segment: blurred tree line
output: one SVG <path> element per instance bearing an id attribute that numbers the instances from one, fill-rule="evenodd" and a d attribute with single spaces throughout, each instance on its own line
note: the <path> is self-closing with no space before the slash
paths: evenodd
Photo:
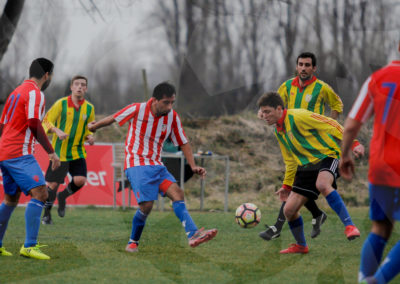
<path id="1" fill-rule="evenodd" d="M 296 56 L 303 51 L 312 51 L 318 56 L 317 76 L 331 85 L 341 97 L 347 112 L 363 80 L 373 71 L 387 63 L 389 57 L 396 53 L 396 45 L 399 38 L 400 23 L 398 19 L 400 5 L 396 1 L 346 0 L 151 0 L 157 3 L 146 18 L 149 24 L 161 28 L 164 37 L 141 42 L 143 46 L 157 44 L 166 46 L 164 54 L 147 54 L 153 63 L 168 68 L 160 70 L 158 77 L 168 79 L 176 85 L 178 90 L 177 110 L 184 116 L 213 116 L 236 113 L 248 108 L 254 108 L 256 99 L 265 91 L 276 90 L 283 81 L 294 75 Z M 9 45 L 7 62 L 0 62 L 0 97 L 3 101 L 10 91 L 26 77 L 27 66 L 34 57 L 45 56 L 60 63 L 55 67 L 62 69 L 64 52 L 60 52 L 68 27 L 60 18 L 66 5 L 76 5 L 76 9 L 82 11 L 82 17 L 91 17 L 94 21 L 95 12 L 100 20 L 104 20 L 102 12 L 114 5 L 117 11 L 123 9 L 135 9 L 135 0 L 117 1 L 96 1 L 82 0 L 78 2 L 35 0 L 36 5 L 43 7 L 33 13 L 25 7 L 19 21 L 12 21 L 15 45 Z M 131 102 L 146 100 L 141 73 L 143 68 L 133 54 L 118 45 L 112 34 L 105 34 L 103 38 L 95 38 L 89 52 L 82 59 L 78 70 L 89 78 L 89 100 L 96 105 L 96 113 L 110 113 Z M 69 93 L 69 77 L 64 76 L 62 80 L 54 81 L 46 94 L 47 103 L 51 104 L 61 96 Z M 3 47 L 3 38 L 10 39 L 10 32 L 5 36 L 5 27 L 2 23 L 0 27 L 0 61 L 6 51 Z M 25 2 L 21 0 L 7 1 L 19 5 L 21 11 Z M 26 36 L 27 31 L 36 36 Z M 139 43 L 132 41 L 132 46 Z"/>

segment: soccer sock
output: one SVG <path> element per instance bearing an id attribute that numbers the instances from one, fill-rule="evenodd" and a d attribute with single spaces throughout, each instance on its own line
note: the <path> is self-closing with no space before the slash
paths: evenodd
<path id="1" fill-rule="evenodd" d="M 26 236 L 24 246 L 27 247 L 35 246 L 37 243 L 37 238 L 40 226 L 40 219 L 43 207 L 44 207 L 44 203 L 36 199 L 32 198 L 29 202 L 26 208 L 25 214 L 26 230 Z"/>
<path id="2" fill-rule="evenodd" d="M 281 205 L 278 217 L 274 226 L 276 227 L 278 231 L 281 231 L 284 224 L 286 220 L 286 218 L 284 214 L 284 207 L 286 203 L 287 202 L 282 202 L 282 205 Z"/>
<path id="3" fill-rule="evenodd" d="M 65 199 L 71 195 L 77 192 L 82 187 L 78 187 L 72 180 L 65 189 L 65 190 L 59 193 L 60 197 Z"/>
<path id="4" fill-rule="evenodd" d="M 387 283 L 391 281 L 396 275 L 400 273 L 400 241 L 398 241 L 395 245 L 390 251 L 380 267 L 375 274 L 374 277 L 378 282 L 379 283 Z"/>
<path id="5" fill-rule="evenodd" d="M 380 236 L 371 232 L 368 236 L 363 245 L 361 252 L 361 261 L 360 266 L 359 273 L 361 280 L 369 276 L 372 276 L 376 271 L 381 261 L 383 252 L 387 241 Z"/>
<path id="6" fill-rule="evenodd" d="M 184 201 L 182 200 L 180 201 L 176 201 L 172 203 L 173 209 L 175 213 L 176 216 L 178 217 L 182 224 L 188 237 L 188 238 L 192 237 L 194 233 L 198 230 L 187 209 Z"/>
<path id="7" fill-rule="evenodd" d="M 326 199 L 331 208 L 335 211 L 345 226 L 352 225 L 354 225 L 346 207 L 341 197 L 336 190 L 335 190 L 330 193 L 330 194 L 326 196 Z"/>
<path id="8" fill-rule="evenodd" d="M 312 215 L 314 219 L 322 215 L 322 212 L 318 207 L 316 203 L 313 199 L 309 199 L 305 204 L 305 206 L 309 211 Z"/>
<path id="9" fill-rule="evenodd" d="M 48 194 L 48 198 L 45 203 L 45 208 L 49 210 L 51 210 L 51 209 L 56 198 L 57 192 L 57 190 L 55 189 L 53 190 L 49 187 L 47 187 Z"/>
<path id="10" fill-rule="evenodd" d="M 146 222 L 146 219 L 148 215 L 144 214 L 140 209 L 138 209 L 135 214 L 132 221 L 132 230 L 129 242 L 127 243 L 135 242 L 138 244 Z"/>
<path id="11" fill-rule="evenodd" d="M 0 205 L 0 247 L 2 247 L 2 242 L 5 232 L 7 228 L 8 222 L 12 213 L 16 206 L 9 206 L 4 203 L 4 202 Z"/>
<path id="12" fill-rule="evenodd" d="M 299 218 L 293 221 L 288 221 L 288 224 L 293 235 L 298 245 L 307 246 L 304 234 L 303 225 L 303 220 L 301 215 Z"/>

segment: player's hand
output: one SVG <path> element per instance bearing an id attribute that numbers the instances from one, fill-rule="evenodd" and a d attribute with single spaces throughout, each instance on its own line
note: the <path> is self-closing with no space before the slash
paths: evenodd
<path id="1" fill-rule="evenodd" d="M 54 130 L 57 136 L 60 140 L 66 140 L 64 139 L 68 138 L 69 135 L 63 131 L 57 128 L 54 129 Z"/>
<path id="2" fill-rule="evenodd" d="M 57 154 L 55 152 L 50 154 L 49 155 L 49 159 L 51 160 L 52 164 L 52 169 L 53 171 L 57 169 L 61 164 L 60 160 Z"/>
<path id="3" fill-rule="evenodd" d="M 93 135 L 90 135 L 86 136 L 86 140 L 85 138 L 86 142 L 87 142 L 91 145 L 93 145 L 95 141 L 94 136 Z"/>
<path id="4" fill-rule="evenodd" d="M 290 193 L 291 192 L 287 190 L 282 187 L 274 194 L 277 194 L 279 197 L 281 202 L 287 201 L 287 199 Z"/>
<path id="5" fill-rule="evenodd" d="M 196 166 L 192 168 L 193 173 L 200 175 L 203 179 L 204 178 L 206 174 L 207 173 L 205 169 L 201 167 Z"/>
<path id="6" fill-rule="evenodd" d="M 97 121 L 93 121 L 89 123 L 88 126 L 88 130 L 92 132 L 95 132 L 96 130 L 95 126 L 96 122 Z"/>
<path id="7" fill-rule="evenodd" d="M 359 158 L 363 156 L 364 156 L 365 152 L 365 147 L 361 144 L 360 144 L 355 147 L 354 146 L 353 153 L 355 157 L 355 158 Z"/>
<path id="8" fill-rule="evenodd" d="M 354 173 L 354 160 L 350 157 L 346 156 L 342 156 L 339 162 L 339 172 L 341 177 L 346 180 L 350 182 L 353 177 Z"/>

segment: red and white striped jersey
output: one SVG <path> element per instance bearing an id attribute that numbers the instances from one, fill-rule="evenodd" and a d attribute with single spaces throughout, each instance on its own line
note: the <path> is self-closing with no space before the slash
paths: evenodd
<path id="1" fill-rule="evenodd" d="M 153 99 L 152 97 L 149 101 L 141 103 L 134 103 L 125 107 L 113 115 L 114 118 L 120 126 L 129 121 L 128 131 L 125 143 L 125 169 L 136 166 L 153 165 L 164 165 L 161 161 L 161 152 L 165 139 L 170 136 L 175 146 L 185 145 L 188 141 L 185 134 L 178 114 L 172 109 L 166 116 L 155 117 L 151 110 Z"/>
<path id="2" fill-rule="evenodd" d="M 25 80 L 22 84 L 15 89 L 9 96 L 6 101 L 0 121 L 0 123 L 4 125 L 2 134 L 0 140 L 0 161 L 16 158 L 25 155 L 33 154 L 35 142 L 36 140 L 28 127 L 28 120 L 34 118 L 41 120 L 43 119 L 45 112 L 45 99 L 43 94 L 40 90 L 35 82 L 31 80 Z"/>
<path id="3" fill-rule="evenodd" d="M 356 100 L 349 114 L 349 117 L 363 123 L 371 116 L 375 114 L 374 123 L 373 134 L 370 145 L 369 170 L 369 181 L 375 185 L 384 185 L 394 187 L 400 187 L 400 94 L 400 61 L 393 61 L 393 62 L 372 74 L 364 83 Z"/>

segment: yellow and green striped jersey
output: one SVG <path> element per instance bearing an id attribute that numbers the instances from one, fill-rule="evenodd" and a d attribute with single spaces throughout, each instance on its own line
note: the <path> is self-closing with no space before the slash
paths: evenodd
<path id="1" fill-rule="evenodd" d="M 85 100 L 83 100 L 78 108 L 75 107 L 70 96 L 64 97 L 55 102 L 54 104 L 47 113 L 42 124 L 47 134 L 51 128 L 56 127 L 63 131 L 69 135 L 66 140 L 60 140 L 53 132 L 52 143 L 57 155 L 59 156 L 61 161 L 69 161 L 82 158 L 86 158 L 86 151 L 84 147 L 84 143 L 87 136 L 92 134 L 87 127 L 88 124 L 95 119 L 95 115 L 94 106 Z"/>
<path id="2" fill-rule="evenodd" d="M 289 109 L 300 109 L 298 108 L 306 109 L 313 112 L 321 114 L 325 114 L 325 105 L 327 104 L 331 109 L 341 113 L 343 110 L 343 104 L 340 98 L 329 85 L 313 76 L 306 84 L 304 88 L 300 87 L 298 77 L 293 78 L 286 81 L 279 87 L 278 91 L 284 102 L 284 106 Z"/>
<path id="3" fill-rule="evenodd" d="M 283 184 L 292 186 L 298 166 L 306 165 L 310 163 L 315 164 L 327 157 L 339 159 L 340 153 L 340 147 L 339 143 L 342 139 L 343 127 L 335 120 L 319 114 L 303 109 L 289 109 L 284 111 L 284 117 L 282 125 L 277 125 L 277 129 L 275 129 L 275 134 L 278 140 L 286 168 Z"/>

